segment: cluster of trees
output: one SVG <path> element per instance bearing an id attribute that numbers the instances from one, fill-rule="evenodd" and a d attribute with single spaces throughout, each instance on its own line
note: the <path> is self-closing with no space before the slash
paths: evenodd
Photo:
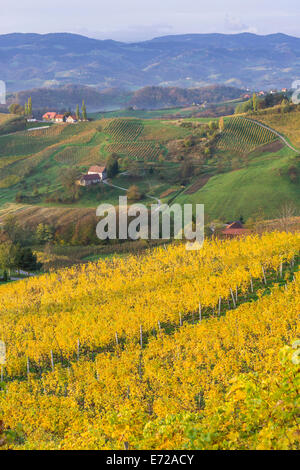
<path id="1" fill-rule="evenodd" d="M 9 110 L 10 114 L 20 115 L 24 115 L 25 110 L 23 106 L 17 103 L 14 103 L 9 106 Z"/>
<path id="2" fill-rule="evenodd" d="M 55 228 L 53 235 L 52 242 L 58 245 L 84 246 L 91 245 L 98 245 L 103 243 L 97 236 L 96 231 L 96 227 L 98 220 L 95 215 L 90 215 L 73 223 L 66 224 Z"/>
<path id="3" fill-rule="evenodd" d="M 32 100 L 30 96 L 23 106 L 18 103 L 12 103 L 9 107 L 9 112 L 12 114 L 21 115 L 29 117 L 33 115 Z M 84 99 L 82 102 L 81 109 L 80 109 L 79 105 L 76 106 L 76 110 L 75 113 L 77 121 L 81 120 L 86 121 L 87 119 L 87 111 Z M 67 111 L 62 111 L 61 114 L 64 114 L 65 117 L 67 117 L 73 113 L 69 110 Z M 36 113 L 39 118 L 41 118 L 43 113 L 41 110 Z"/>
<path id="4" fill-rule="evenodd" d="M 130 101 L 130 105 L 138 107 L 139 109 L 148 108 L 152 109 L 157 108 L 166 107 L 166 115 L 168 112 L 168 108 L 176 107 L 189 106 L 194 102 L 194 107 L 204 103 L 210 103 L 226 101 L 240 97 L 242 90 L 222 85 L 211 85 L 206 87 L 196 88 L 160 87 L 161 86 L 148 86 L 135 91 Z"/>
<path id="5" fill-rule="evenodd" d="M 42 265 L 38 261 L 32 250 L 32 246 L 70 245 L 77 246 L 98 245 L 104 243 L 97 238 L 96 230 L 96 226 L 99 220 L 93 215 L 89 215 L 77 221 L 60 225 L 53 225 L 42 222 L 35 226 L 20 226 L 15 216 L 8 216 L 5 220 L 2 228 L 0 231 L 0 242 L 1 254 L 0 269 L 3 275 L 5 270 L 7 276 L 13 270 L 36 271 L 41 269 Z"/>
<path id="6" fill-rule="evenodd" d="M 11 271 L 14 270 L 18 271 L 23 270 L 26 272 L 34 271 L 38 271 L 42 268 L 42 264 L 38 262 L 36 256 L 29 247 L 23 247 L 18 244 L 14 244 L 9 241 L 0 244 L 0 268 L 3 274 L 3 280 L 5 281 L 9 279 L 11 275 Z"/>
<path id="7" fill-rule="evenodd" d="M 81 116 L 80 113 L 80 109 L 78 103 L 76 107 L 76 111 L 75 113 L 77 121 L 81 120 L 86 121 L 87 119 L 87 113 L 86 106 L 84 100 L 82 101 L 81 110 Z"/>
<path id="8" fill-rule="evenodd" d="M 235 113 L 238 114 L 256 112 L 269 108 L 280 105 L 280 110 L 283 112 L 288 112 L 291 106 L 288 98 L 286 94 L 282 93 L 273 93 L 268 94 L 264 97 L 258 97 L 255 92 L 252 97 L 247 101 L 238 105 L 235 110 Z"/>
<path id="9" fill-rule="evenodd" d="M 0 269 L 2 273 L 2 277 L 6 280 L 10 277 L 12 270 L 36 271 L 40 270 L 42 266 L 41 263 L 38 263 L 37 258 L 32 251 L 29 245 L 33 242 L 32 230 L 20 226 L 14 216 L 8 216 L 5 220 L 0 233 Z"/>
<path id="10" fill-rule="evenodd" d="M 32 116 L 32 99 L 30 96 L 24 106 L 21 105 L 17 103 L 12 103 L 9 107 L 9 112 L 12 114 L 28 116 Z"/>
<path id="11" fill-rule="evenodd" d="M 222 117 L 220 120 L 211 120 L 208 124 L 202 125 L 200 130 L 194 135 L 188 137 L 184 139 L 184 147 L 192 152 L 192 158 L 197 157 L 198 162 L 205 163 L 203 162 L 211 158 L 212 154 L 212 150 L 215 144 L 216 139 L 218 135 L 224 128 L 224 121 Z M 184 159 L 188 156 L 186 153 Z"/>
<path id="12" fill-rule="evenodd" d="M 24 108 L 24 114 L 27 116 L 32 116 L 32 99 L 33 98 L 29 97 L 27 102 L 25 103 Z"/>
<path id="13" fill-rule="evenodd" d="M 67 223 L 63 225 L 59 225 L 55 226 L 50 224 L 41 222 L 35 227 L 26 228 L 26 238 L 27 244 L 40 246 L 63 245 L 72 245 L 76 246 L 95 245 L 100 243 L 100 241 L 97 237 L 96 232 L 96 225 L 98 221 L 95 216 L 88 216 L 83 219 L 77 221 L 73 223 Z M 18 244 L 22 243 L 22 239 L 18 236 Z M 14 245 L 16 245 L 15 241 Z"/>

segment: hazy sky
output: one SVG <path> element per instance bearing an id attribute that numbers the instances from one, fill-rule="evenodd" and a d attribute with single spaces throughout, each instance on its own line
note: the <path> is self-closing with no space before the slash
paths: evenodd
<path id="1" fill-rule="evenodd" d="M 0 0 L 0 34 L 15 32 L 35 32 L 39 33 L 54 32 L 72 32 L 102 39 L 112 38 L 116 40 L 131 41 L 147 39 L 158 36 L 170 34 L 223 32 L 224 33 L 236 33 L 245 31 L 266 34 L 277 32 L 282 32 L 300 37 L 300 0 L 211 0 L 104 0 Z"/>

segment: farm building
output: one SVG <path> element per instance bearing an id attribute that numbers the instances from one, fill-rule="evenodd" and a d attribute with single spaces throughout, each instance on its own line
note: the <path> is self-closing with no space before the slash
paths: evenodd
<path id="1" fill-rule="evenodd" d="M 227 225 L 227 226 L 222 232 L 222 236 L 223 234 L 226 238 L 230 238 L 248 235 L 251 232 L 247 229 L 243 228 L 243 224 L 239 221 L 235 221 Z"/>
<path id="2" fill-rule="evenodd" d="M 55 117 L 55 122 L 60 123 L 64 122 L 65 119 L 63 114 L 57 114 Z"/>
<path id="3" fill-rule="evenodd" d="M 85 175 L 84 175 L 80 178 L 79 183 L 82 186 L 89 186 L 91 185 L 100 183 L 101 180 L 99 175 L 97 174 L 87 174 Z"/>
<path id="4" fill-rule="evenodd" d="M 67 123 L 73 123 L 77 122 L 77 120 L 76 116 L 72 115 L 71 115 L 67 117 L 66 120 Z"/>
<path id="5" fill-rule="evenodd" d="M 50 121 L 54 121 L 57 115 L 57 113 L 55 112 L 48 112 L 43 115 L 43 120 Z"/>
<path id="6" fill-rule="evenodd" d="M 103 180 L 107 178 L 107 173 L 106 168 L 105 166 L 101 166 L 95 165 L 96 166 L 91 166 L 88 171 L 88 175 L 99 175 L 100 179 Z"/>

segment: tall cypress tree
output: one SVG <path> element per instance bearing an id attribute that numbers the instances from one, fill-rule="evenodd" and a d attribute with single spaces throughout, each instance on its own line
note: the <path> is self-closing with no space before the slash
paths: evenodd
<path id="1" fill-rule="evenodd" d="M 28 99 L 27 109 L 28 111 L 28 115 L 31 116 L 32 114 L 32 99 L 30 96 Z"/>
<path id="2" fill-rule="evenodd" d="M 81 110 L 82 112 L 82 118 L 85 122 L 87 120 L 87 116 L 85 103 L 83 99 L 82 104 Z"/>
<path id="3" fill-rule="evenodd" d="M 257 110 L 257 96 L 255 92 L 253 95 L 253 111 L 256 112 Z"/>
<path id="4" fill-rule="evenodd" d="M 76 112 L 76 118 L 78 122 L 80 119 L 80 115 L 79 106 L 77 103 Z"/>

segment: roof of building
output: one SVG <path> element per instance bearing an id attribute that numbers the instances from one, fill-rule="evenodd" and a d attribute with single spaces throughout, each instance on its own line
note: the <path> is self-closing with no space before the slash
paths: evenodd
<path id="1" fill-rule="evenodd" d="M 62 114 L 57 114 L 55 117 L 55 119 L 63 119 L 64 117 L 64 115 Z"/>
<path id="2" fill-rule="evenodd" d="M 107 167 L 103 166 L 93 165 L 95 166 L 91 166 L 88 171 L 91 172 L 99 173 L 103 173 L 106 169 L 106 168 Z"/>
<path id="3" fill-rule="evenodd" d="M 75 115 L 71 115 L 66 118 L 68 119 L 72 118 L 73 120 L 77 120 L 77 117 Z"/>
<path id="4" fill-rule="evenodd" d="M 48 112 L 44 114 L 43 117 L 48 118 L 55 118 L 57 114 L 55 113 L 57 112 Z"/>
<path id="5" fill-rule="evenodd" d="M 228 229 L 243 229 L 243 225 L 242 222 L 238 221 L 236 221 L 228 223 L 227 228 Z"/>
<path id="6" fill-rule="evenodd" d="M 97 174 L 86 174 L 81 177 L 81 180 L 89 181 L 93 181 L 98 180 L 100 181 L 100 176 Z"/>

